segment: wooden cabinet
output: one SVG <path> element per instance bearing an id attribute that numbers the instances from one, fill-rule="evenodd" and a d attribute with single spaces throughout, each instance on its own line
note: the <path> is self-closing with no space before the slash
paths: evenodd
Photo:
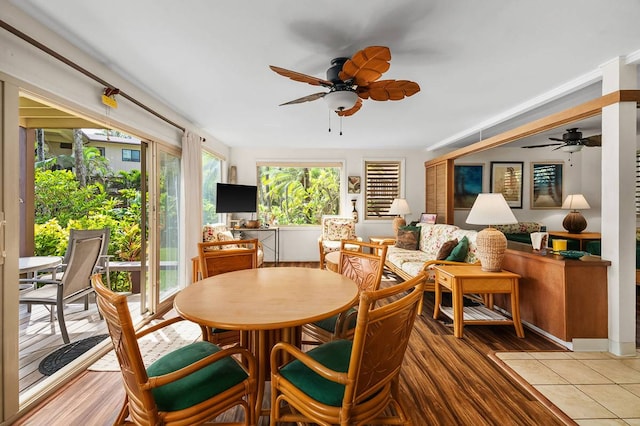
<path id="1" fill-rule="evenodd" d="M 426 213 L 437 213 L 438 217 L 438 223 L 445 223 L 452 224 L 454 219 L 453 214 L 453 189 L 454 165 L 453 160 L 447 160 L 434 163 L 425 163 L 425 201 Z"/>
<path id="2" fill-rule="evenodd" d="M 611 262 L 601 260 L 587 261 L 564 259 L 560 256 L 549 254 L 544 256 L 534 253 L 523 245 L 521 249 L 507 249 L 502 268 L 520 274 L 520 311 L 521 319 L 562 340 L 568 342 L 575 338 L 608 338 L 607 268 Z M 496 294 L 495 304 L 511 312 L 509 298 Z"/>

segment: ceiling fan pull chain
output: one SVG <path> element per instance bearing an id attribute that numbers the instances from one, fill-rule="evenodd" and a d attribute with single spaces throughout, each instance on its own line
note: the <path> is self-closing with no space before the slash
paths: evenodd
<path id="1" fill-rule="evenodd" d="M 330 133 L 331 131 L 331 111 L 329 110 L 328 120 L 329 122 L 328 132 Z"/>
<path id="2" fill-rule="evenodd" d="M 340 118 L 340 130 L 339 134 L 341 137 L 343 133 L 342 132 L 342 121 L 343 117 L 341 115 Z"/>

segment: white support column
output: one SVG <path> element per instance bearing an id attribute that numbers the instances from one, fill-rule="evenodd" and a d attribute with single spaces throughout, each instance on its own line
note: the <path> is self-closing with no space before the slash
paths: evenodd
<path id="1" fill-rule="evenodd" d="M 605 107 L 602 112 L 602 225 L 602 257 L 612 262 L 608 272 L 609 351 L 617 356 L 636 355 L 635 338 L 636 327 L 635 250 L 636 245 L 635 236 L 636 221 L 635 212 L 635 166 L 636 144 L 636 102 L 624 102 Z M 638 85 L 635 65 L 625 65 L 623 58 L 618 58 L 603 65 L 603 95 L 619 90 L 636 89 Z"/>

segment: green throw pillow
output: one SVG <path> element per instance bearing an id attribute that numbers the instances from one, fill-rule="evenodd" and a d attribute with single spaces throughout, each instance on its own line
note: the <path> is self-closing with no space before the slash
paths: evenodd
<path id="1" fill-rule="evenodd" d="M 467 255 L 469 248 L 469 242 L 467 236 L 464 236 L 453 249 L 449 255 L 445 260 L 463 262 Z"/>
<path id="2" fill-rule="evenodd" d="M 396 247 L 404 249 L 413 250 L 417 250 L 419 245 L 420 231 L 420 227 L 404 226 L 399 228 L 397 233 L 396 240 Z"/>

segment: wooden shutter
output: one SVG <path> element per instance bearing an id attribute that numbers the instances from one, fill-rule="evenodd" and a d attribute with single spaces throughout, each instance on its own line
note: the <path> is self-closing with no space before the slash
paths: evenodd
<path id="1" fill-rule="evenodd" d="M 425 165 L 425 187 L 426 213 L 437 213 L 437 222 L 442 223 L 453 224 L 454 219 L 453 214 L 453 178 L 454 164 L 452 159 Z"/>
<path id="2" fill-rule="evenodd" d="M 366 208 L 365 215 L 365 219 L 388 219 L 394 216 L 388 214 L 389 208 L 394 199 L 400 197 L 400 184 L 401 162 L 397 161 L 365 161 L 365 204 Z"/>

